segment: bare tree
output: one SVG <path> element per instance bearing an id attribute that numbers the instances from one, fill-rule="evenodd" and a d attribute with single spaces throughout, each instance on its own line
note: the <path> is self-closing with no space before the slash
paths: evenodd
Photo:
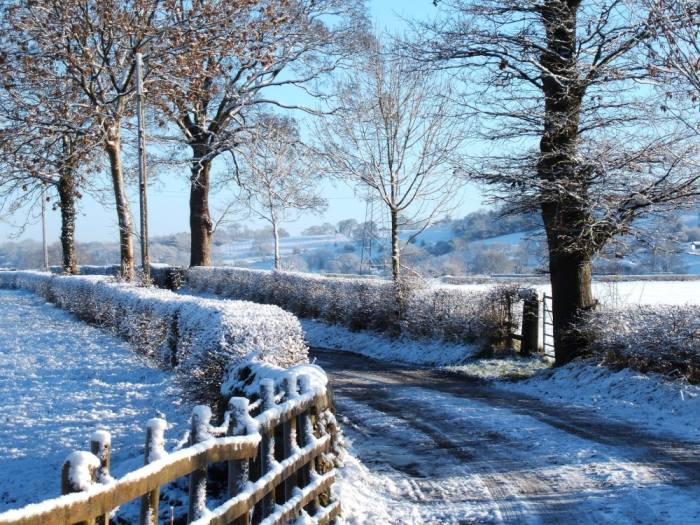
<path id="1" fill-rule="evenodd" d="M 700 133 L 697 110 L 700 100 L 700 10 L 696 1 L 688 0 L 644 0 L 645 5 L 654 21 L 657 32 L 646 44 L 649 62 L 648 66 L 651 79 L 655 81 L 664 100 L 664 107 L 696 133 Z"/>
<path id="2" fill-rule="evenodd" d="M 293 119 L 270 115 L 266 115 L 259 119 L 254 136 L 241 150 L 240 157 L 242 161 L 239 182 L 244 200 L 252 213 L 270 224 L 274 239 L 274 269 L 281 270 L 280 236 L 279 231 L 280 225 L 287 221 L 294 220 L 303 212 L 321 213 L 328 203 L 319 196 L 319 178 L 313 164 L 309 162 L 309 151 L 300 140 L 298 126 Z"/>
<path id="3" fill-rule="evenodd" d="M 90 0 L 83 2 L 64 2 L 57 0 L 21 1 L 7 10 L 11 23 L 11 37 L 17 40 L 17 46 L 25 50 L 23 69 L 36 78 L 44 78 L 49 81 L 58 76 L 65 78 L 85 96 L 80 108 L 91 115 L 100 131 L 104 150 L 108 158 L 119 227 L 121 270 L 124 277 L 130 280 L 134 272 L 133 241 L 133 228 L 122 161 L 122 124 L 132 113 L 134 54 L 146 48 L 156 33 L 154 26 L 161 6 L 158 0 Z"/>
<path id="4" fill-rule="evenodd" d="M 9 38 L 0 43 L 0 76 L 5 79 L 0 90 L 0 163 L 2 167 L 0 175 L 0 207 L 12 212 L 22 208 L 30 208 L 38 200 L 53 197 L 45 195 L 47 188 L 57 193 L 58 201 L 55 205 L 61 212 L 61 239 L 63 270 L 67 273 L 78 273 L 75 240 L 76 201 L 87 184 L 85 173 L 94 166 L 96 148 L 100 140 L 99 130 L 95 129 L 94 122 L 81 108 L 81 92 L 61 73 L 60 66 L 44 57 L 44 67 L 56 67 L 57 71 L 52 75 L 37 76 L 37 68 L 27 57 L 26 41 Z M 10 17 L 3 16 L 5 30 L 9 30 Z"/>
<path id="5" fill-rule="evenodd" d="M 297 87 L 299 93 L 317 96 L 314 81 L 335 69 L 342 57 L 342 43 L 351 39 L 363 5 L 362 0 L 249 0 L 241 2 L 207 0 L 170 11 L 171 20 L 162 58 L 168 65 L 157 89 L 161 109 L 181 132 L 181 139 L 191 148 L 190 169 L 190 192 L 191 266 L 209 265 L 210 261 L 211 239 L 214 227 L 209 208 L 210 181 L 212 164 L 218 156 L 233 149 L 245 139 L 247 108 L 258 105 L 273 105 L 290 108 L 295 106 L 284 104 L 281 87 Z M 169 48 L 186 49 L 186 54 L 170 53 Z"/>
<path id="6" fill-rule="evenodd" d="M 52 200 L 52 196 L 44 191 L 48 188 L 56 192 L 58 200 L 54 207 L 58 207 L 61 215 L 61 231 L 62 265 L 64 273 L 73 274 L 78 273 L 75 235 L 76 217 L 76 201 L 86 185 L 86 171 L 93 157 L 94 147 L 89 135 L 79 135 L 63 133 L 59 136 L 51 135 L 42 130 L 35 130 L 31 137 L 25 127 L 18 133 L 12 126 L 0 130 L 0 147 L 2 175 L 0 175 L 0 208 L 13 212 L 21 208 L 31 208 L 40 199 Z"/>
<path id="7" fill-rule="evenodd" d="M 466 169 L 467 174 L 491 185 L 497 197 L 508 200 L 515 211 L 540 209 L 548 242 L 550 279 L 552 287 L 556 362 L 561 365 L 580 355 L 588 343 L 577 328 L 585 312 L 596 306 L 591 287 L 591 259 L 616 235 L 630 232 L 642 214 L 672 208 L 699 196 L 698 175 L 685 162 L 696 154 L 695 146 L 663 112 L 652 90 L 640 84 L 650 77 L 642 56 L 643 45 L 656 34 L 654 18 L 636 2 L 624 0 L 480 0 L 439 0 L 445 16 L 419 26 L 413 53 L 429 66 L 458 75 L 465 84 L 464 114 L 479 118 L 485 153 Z"/>
<path id="8" fill-rule="evenodd" d="M 317 132 L 321 157 L 329 174 L 366 187 L 382 202 L 389 214 L 391 223 L 391 263 L 393 280 L 398 284 L 401 274 L 401 248 L 400 233 L 408 224 L 422 230 L 437 216 L 443 213 L 453 196 L 455 159 L 467 135 L 461 122 L 452 118 L 449 99 L 450 85 L 415 69 L 414 64 L 404 58 L 393 58 L 379 39 L 370 39 L 365 52 L 357 57 L 353 73 L 338 85 L 338 109 L 319 124 Z"/>

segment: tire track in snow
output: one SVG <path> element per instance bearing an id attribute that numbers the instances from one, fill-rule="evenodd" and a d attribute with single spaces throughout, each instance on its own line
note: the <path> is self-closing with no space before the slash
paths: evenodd
<path id="1" fill-rule="evenodd" d="M 378 363 L 364 357 L 343 353 L 317 352 L 318 363 L 329 372 L 335 389 L 341 416 L 345 413 L 352 421 L 358 405 L 364 405 L 429 438 L 444 460 L 464 466 L 463 476 L 474 481 L 476 476 L 486 492 L 481 505 L 496 504 L 490 518 L 470 518 L 469 514 L 425 523 L 478 523 L 487 522 L 526 523 L 666 523 L 674 515 L 673 500 L 664 505 L 665 494 L 672 493 L 687 507 L 684 522 L 700 519 L 699 494 L 700 453 L 697 443 L 680 442 L 671 436 L 657 436 L 625 423 L 606 420 L 588 410 L 542 402 L 536 399 L 494 388 L 484 382 L 452 377 L 436 371 Z M 404 465 L 390 465 L 419 486 L 427 483 Z M 408 439 L 392 443 L 418 456 L 423 452 Z M 571 444 L 559 457 L 555 448 L 560 440 Z M 358 427 L 371 430 L 361 418 L 353 420 Z M 503 429 L 499 427 L 514 422 L 523 429 Z M 463 410 L 455 416 L 455 406 Z M 446 495 L 442 491 L 434 503 Z M 572 454 L 578 450 L 581 460 Z"/>

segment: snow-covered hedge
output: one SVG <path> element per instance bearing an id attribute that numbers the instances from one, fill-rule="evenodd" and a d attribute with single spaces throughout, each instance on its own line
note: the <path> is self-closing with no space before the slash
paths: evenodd
<path id="1" fill-rule="evenodd" d="M 106 275 L 115 276 L 119 275 L 121 268 L 119 265 L 80 265 L 77 272 L 81 275 Z M 51 266 L 49 269 L 52 274 L 63 274 L 63 267 L 59 266 Z"/>
<path id="2" fill-rule="evenodd" d="M 144 288 L 117 282 L 105 276 L 60 276 L 37 272 L 20 271 L 0 273 L 0 287 L 22 288 L 36 292 L 61 307 L 88 321 L 109 327 L 119 335 L 135 343 L 141 351 L 160 360 L 162 364 L 176 368 L 183 385 L 194 400 L 211 402 L 217 398 L 226 369 L 251 360 L 261 361 L 285 368 L 308 361 L 308 354 L 300 324 L 296 317 L 275 306 L 238 301 L 209 300 L 154 288 Z"/>
<path id="3" fill-rule="evenodd" d="M 604 309 L 591 314 L 588 329 L 592 352 L 605 358 L 608 363 L 614 365 L 629 366 L 642 371 L 652 371 L 683 376 L 695 383 L 700 382 L 700 306 L 641 305 L 617 309 Z"/>
<path id="4" fill-rule="evenodd" d="M 186 271 L 187 286 L 194 290 L 232 298 L 277 305 L 302 317 L 318 319 L 329 323 L 343 325 L 353 330 L 366 329 L 403 335 L 413 338 L 424 337 L 437 338 L 452 342 L 475 344 L 498 341 L 513 329 L 513 313 L 514 289 L 501 287 L 486 291 L 467 291 L 454 288 L 411 286 L 404 295 L 406 303 L 400 316 L 394 286 L 390 281 L 374 279 L 329 277 L 321 275 L 289 272 L 278 272 L 233 268 L 209 268 L 197 267 Z"/>

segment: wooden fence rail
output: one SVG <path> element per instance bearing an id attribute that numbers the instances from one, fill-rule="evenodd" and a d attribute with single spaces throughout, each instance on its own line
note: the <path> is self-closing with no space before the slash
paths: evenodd
<path id="1" fill-rule="evenodd" d="M 98 430 L 91 439 L 91 452 L 75 452 L 68 456 L 62 471 L 63 496 L 0 514 L 0 525 L 108 525 L 110 511 L 140 497 L 141 504 L 139 521 L 141 525 L 157 525 L 161 486 L 189 475 L 189 499 L 187 522 L 198 525 L 248 525 L 253 524 L 282 525 L 297 518 L 302 510 L 307 510 L 315 523 L 326 525 L 340 514 L 340 506 L 337 501 L 321 507 L 319 497 L 328 491 L 335 479 L 333 471 L 312 476 L 319 457 L 331 449 L 334 435 L 315 436 L 313 419 L 330 406 L 329 393 L 312 389 L 308 376 L 300 375 L 298 385 L 296 376 L 284 377 L 282 398 L 278 404 L 272 379 L 261 380 L 259 414 L 253 418 L 248 398 L 231 398 L 224 424 L 218 428 L 211 425 L 211 410 L 203 405 L 194 409 L 188 447 L 169 454 L 163 448 L 166 421 L 152 418 L 147 425 L 144 466 L 114 481 L 109 474 L 111 442 L 108 432 Z M 213 510 L 206 509 L 206 481 L 209 464 L 227 461 L 227 501 Z"/>

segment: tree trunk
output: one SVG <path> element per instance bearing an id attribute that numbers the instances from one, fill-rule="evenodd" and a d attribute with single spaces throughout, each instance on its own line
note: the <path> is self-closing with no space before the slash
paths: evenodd
<path id="1" fill-rule="evenodd" d="M 591 258 L 587 253 L 579 251 L 566 251 L 552 243 L 549 249 L 549 256 L 550 278 L 552 290 L 552 305 L 553 329 L 556 366 L 564 365 L 579 356 L 586 347 L 588 342 L 581 329 L 584 314 L 595 306 L 591 285 L 592 277 L 592 271 Z"/>
<path id="2" fill-rule="evenodd" d="M 110 171 L 114 190 L 119 229 L 120 245 L 120 264 L 122 277 L 129 281 L 134 279 L 133 229 L 131 216 L 121 160 L 121 147 L 120 124 L 116 121 L 105 130 L 106 134 L 105 147 L 110 163 Z"/>
<path id="3" fill-rule="evenodd" d="M 213 232 L 213 225 L 209 211 L 208 198 L 209 194 L 211 161 L 207 156 L 210 152 L 207 147 L 197 146 L 192 146 L 193 154 L 191 169 L 190 212 L 191 246 L 191 253 L 190 266 L 209 266 L 211 261 L 211 240 Z"/>
<path id="4" fill-rule="evenodd" d="M 392 273 L 392 277 L 395 284 L 398 285 L 400 280 L 400 251 L 398 223 L 398 211 L 394 209 L 391 209 L 391 251 Z"/>
<path id="5" fill-rule="evenodd" d="M 400 263 L 400 245 L 398 221 L 398 210 L 394 209 L 390 209 L 391 223 L 391 254 L 392 276 L 394 288 L 395 304 L 396 309 L 393 316 L 395 321 L 394 327 L 390 327 L 390 331 L 395 336 L 401 335 L 401 326 L 400 321 L 404 318 L 407 305 L 407 297 L 408 291 L 404 283 L 401 278 Z"/>
<path id="6" fill-rule="evenodd" d="M 582 99 L 585 91 L 580 80 L 576 60 L 576 37 L 577 13 L 581 0 L 548 0 L 541 11 L 547 38 L 547 49 L 542 52 L 543 75 L 542 82 L 545 101 L 545 119 L 538 165 L 538 176 L 542 181 L 541 210 L 548 242 L 556 365 L 563 365 L 580 355 L 586 344 L 577 330 L 584 312 L 594 306 L 591 285 L 591 257 L 595 249 L 582 233 L 591 221 L 590 213 L 585 204 L 588 198 L 588 182 L 578 156 L 578 138 Z"/>
<path id="7" fill-rule="evenodd" d="M 279 237 L 279 231 L 276 222 L 273 222 L 272 226 L 274 239 L 274 270 L 280 270 L 281 268 L 280 242 Z"/>
<path id="8" fill-rule="evenodd" d="M 75 184 L 74 173 L 71 169 L 65 168 L 61 173 L 58 185 L 58 189 L 61 213 L 61 230 L 62 262 L 63 272 L 67 274 L 78 274 L 76 249 L 75 244 L 75 222 L 76 218 L 75 199 Z"/>

